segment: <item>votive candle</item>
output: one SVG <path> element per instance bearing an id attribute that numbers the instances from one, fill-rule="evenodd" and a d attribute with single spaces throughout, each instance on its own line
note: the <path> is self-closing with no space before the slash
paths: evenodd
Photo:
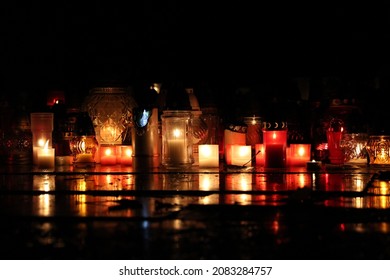
<path id="1" fill-rule="evenodd" d="M 121 146 L 120 159 L 120 163 L 123 165 L 132 165 L 133 157 L 133 149 L 131 145 L 127 145 L 125 146 Z"/>
<path id="2" fill-rule="evenodd" d="M 251 166 L 251 157 L 252 159 L 251 152 L 252 150 L 251 145 L 232 145 L 231 148 L 231 165 L 240 166 Z"/>
<path id="3" fill-rule="evenodd" d="M 46 146 L 37 150 L 37 164 L 38 168 L 43 169 L 54 169 L 55 165 L 55 149 L 53 148 L 49 148 Z"/>
<path id="4" fill-rule="evenodd" d="M 116 156 L 116 147 L 114 146 L 100 146 L 100 164 L 103 165 L 114 165 L 117 163 Z"/>
<path id="5" fill-rule="evenodd" d="M 219 167 L 219 145 L 215 144 L 203 144 L 199 145 L 199 167 Z"/>

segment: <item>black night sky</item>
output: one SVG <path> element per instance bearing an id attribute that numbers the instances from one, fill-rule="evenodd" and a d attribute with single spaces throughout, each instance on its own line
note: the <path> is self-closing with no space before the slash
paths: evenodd
<path id="1" fill-rule="evenodd" d="M 0 14 L 1 54 L 1 88 L 6 90 L 21 89 L 31 92 L 44 92 L 49 88 L 61 87 L 71 92 L 82 92 L 103 80 L 118 80 L 130 84 L 142 80 L 158 81 L 173 77 L 189 81 L 206 80 L 210 82 L 247 82 L 256 83 L 269 78 L 326 75 L 357 76 L 386 75 L 389 64 L 389 30 L 390 14 L 384 3 L 368 2 L 343 3 L 339 1 L 275 1 L 271 3 L 251 1 L 148 1 L 64 1 L 13 3 L 1 4 Z"/>

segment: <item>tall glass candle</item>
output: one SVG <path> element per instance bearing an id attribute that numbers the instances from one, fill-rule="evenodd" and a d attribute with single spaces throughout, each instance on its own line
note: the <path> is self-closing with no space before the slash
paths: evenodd
<path id="1" fill-rule="evenodd" d="M 52 134 L 54 126 L 54 114 L 49 112 L 34 112 L 30 114 L 31 127 L 33 146 L 33 164 L 37 165 L 38 163 L 37 153 L 38 149 L 42 148 L 48 140 L 48 147 L 52 148 Z"/>
<path id="2" fill-rule="evenodd" d="M 224 133 L 224 158 L 227 165 L 231 165 L 232 155 L 231 150 L 231 146 L 234 145 L 246 145 L 246 136 L 247 128 L 246 126 L 230 124 L 225 128 Z"/>
<path id="3" fill-rule="evenodd" d="M 344 124 L 342 120 L 338 119 L 332 119 L 330 122 L 330 126 L 326 133 L 327 135 L 327 140 L 329 153 L 329 157 L 330 163 L 335 164 L 343 164 L 344 162 L 344 153 L 341 146 L 341 141 L 343 136 L 344 130 Z"/>
<path id="4" fill-rule="evenodd" d="M 287 138 L 287 124 L 283 122 L 275 123 L 275 125 L 269 123 L 265 123 L 263 130 L 263 141 L 265 156 L 265 167 L 274 168 L 281 168 L 286 167 L 286 160 Z"/>
<path id="5" fill-rule="evenodd" d="M 48 145 L 48 140 L 44 146 L 44 147 L 38 149 L 37 152 L 37 165 L 39 169 L 46 169 L 50 170 L 54 169 L 55 165 L 55 149 L 53 148 L 49 148 Z"/>
<path id="6" fill-rule="evenodd" d="M 162 165 L 168 168 L 179 168 L 181 167 L 186 168 L 191 167 L 194 162 L 193 154 L 192 133 L 192 116 L 191 111 L 181 110 L 174 111 L 164 111 L 161 117 L 162 121 Z"/>

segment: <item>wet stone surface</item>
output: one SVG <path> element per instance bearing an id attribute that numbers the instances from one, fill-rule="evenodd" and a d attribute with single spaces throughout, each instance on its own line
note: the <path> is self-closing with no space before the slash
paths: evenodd
<path id="1" fill-rule="evenodd" d="M 386 174 L 374 169 L 361 168 L 350 170 L 326 170 L 315 173 L 299 170 L 235 172 L 196 172 L 177 174 L 158 172 L 137 173 L 130 170 L 112 170 L 84 172 L 58 172 L 47 174 L 4 170 L 0 175 L 0 259 L 7 259 L 386 259 L 390 257 L 390 203 L 388 197 L 388 188 L 382 186 L 387 180 Z"/>

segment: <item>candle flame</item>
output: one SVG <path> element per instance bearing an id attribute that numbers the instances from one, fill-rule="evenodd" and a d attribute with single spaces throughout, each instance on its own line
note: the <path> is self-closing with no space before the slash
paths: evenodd
<path id="1" fill-rule="evenodd" d="M 181 133 L 179 129 L 174 129 L 173 131 L 173 135 L 175 138 L 179 138 L 181 135 Z"/>
<path id="2" fill-rule="evenodd" d="M 110 156 L 112 154 L 112 150 L 110 148 L 106 148 L 108 149 L 105 149 L 105 154 L 106 156 Z"/>
<path id="3" fill-rule="evenodd" d="M 43 148 L 47 150 L 49 146 L 49 141 L 48 139 L 45 143 Z"/>
<path id="4" fill-rule="evenodd" d="M 131 157 L 132 155 L 132 151 L 129 147 L 128 150 L 127 148 L 125 152 L 127 157 Z"/>
<path id="5" fill-rule="evenodd" d="M 246 147 L 239 147 L 239 156 L 242 157 L 247 155 L 248 153 L 248 149 L 247 151 Z"/>
<path id="6" fill-rule="evenodd" d="M 277 137 L 276 133 L 274 132 L 273 131 L 272 138 L 274 139 L 278 138 Z"/>
<path id="7" fill-rule="evenodd" d="M 41 138 L 42 139 L 38 139 L 38 143 L 37 143 L 39 147 L 44 147 L 45 143 L 45 140 Z"/>
<path id="8" fill-rule="evenodd" d="M 256 118 L 254 117 L 252 117 L 251 123 L 252 125 L 256 125 L 257 123 Z"/>
<path id="9" fill-rule="evenodd" d="M 200 149 L 200 151 L 202 154 L 203 155 L 207 157 L 210 157 L 212 152 L 211 153 L 211 148 L 207 146 L 202 146 L 198 148 Z"/>
<path id="10" fill-rule="evenodd" d="M 305 155 L 305 149 L 302 147 L 301 146 L 298 150 L 298 155 L 302 157 L 303 156 Z"/>

